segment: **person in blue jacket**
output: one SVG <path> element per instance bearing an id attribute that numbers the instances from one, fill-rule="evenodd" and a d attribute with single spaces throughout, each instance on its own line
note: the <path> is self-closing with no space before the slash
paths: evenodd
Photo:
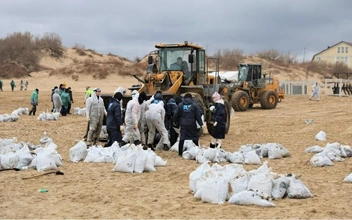
<path id="1" fill-rule="evenodd" d="M 174 118 L 174 123 L 175 127 L 180 127 L 180 131 L 179 152 L 179 156 L 181 156 L 182 158 L 184 144 L 185 140 L 192 140 L 194 144 L 198 146 L 200 131 L 197 127 L 197 122 L 201 128 L 203 126 L 203 122 L 201 118 L 202 113 L 200 107 L 194 102 L 190 93 L 186 93 L 182 102 L 178 106 L 178 108 Z"/>
<path id="2" fill-rule="evenodd" d="M 121 132 L 120 127 L 123 123 L 122 118 L 120 101 L 124 98 L 123 97 L 122 93 L 118 92 L 116 92 L 110 102 L 107 112 L 106 125 L 109 139 L 108 140 L 104 147 L 110 147 L 116 140 L 118 143 L 122 142 L 122 136 Z"/>
<path id="3" fill-rule="evenodd" d="M 210 107 L 210 109 L 213 115 L 212 114 L 213 124 L 213 128 L 211 133 L 212 139 L 211 138 L 210 148 L 220 147 L 221 145 L 221 139 L 225 139 L 227 117 L 224 102 L 219 93 L 215 92 L 212 96 L 213 102 L 215 103 L 214 106 Z"/>

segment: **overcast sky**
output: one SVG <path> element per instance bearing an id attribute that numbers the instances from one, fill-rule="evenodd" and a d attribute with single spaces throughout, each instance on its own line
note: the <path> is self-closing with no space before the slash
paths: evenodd
<path id="1" fill-rule="evenodd" d="M 210 55 L 221 49 L 242 49 L 246 55 L 270 49 L 275 49 L 283 53 L 291 53 L 297 55 L 298 59 L 303 60 L 305 51 L 305 60 L 311 60 L 313 55 L 341 41 L 352 42 L 352 0 L 123 0 L 0 0 L 0 38 L 4 38 L 9 34 L 16 32 L 29 32 L 35 35 L 42 35 L 47 32 L 56 33 L 61 37 L 63 45 L 67 47 L 72 47 L 76 44 L 84 45 L 86 49 L 93 49 L 101 53 L 112 53 L 133 60 L 137 57 L 143 57 L 154 49 L 155 43 L 178 43 L 186 40 L 204 46 Z"/>

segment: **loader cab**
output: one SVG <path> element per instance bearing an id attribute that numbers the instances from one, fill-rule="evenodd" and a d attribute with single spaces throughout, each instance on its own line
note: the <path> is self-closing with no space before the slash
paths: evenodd
<path id="1" fill-rule="evenodd" d="M 189 85 L 191 84 L 196 85 L 205 84 L 205 50 L 201 47 L 197 45 L 188 43 L 186 40 L 184 43 L 178 44 L 158 44 L 154 46 L 158 49 L 157 54 L 155 61 L 151 56 L 148 59 L 148 63 L 152 71 L 149 72 L 156 72 L 154 67 L 152 67 L 154 63 L 158 69 L 156 73 L 161 73 L 168 72 L 170 75 L 172 81 L 177 78 L 178 72 L 182 71 L 184 75 L 183 85 Z"/>
<path id="2" fill-rule="evenodd" d="M 239 64 L 238 69 L 239 72 L 238 77 L 238 81 L 245 82 L 243 81 L 247 81 L 247 82 L 256 80 L 262 78 L 261 65 L 251 64 Z"/>
<path id="3" fill-rule="evenodd" d="M 238 82 L 246 82 L 247 85 L 259 88 L 261 88 L 265 86 L 266 75 L 264 74 L 262 74 L 262 66 L 259 64 L 239 64 L 238 67 L 239 74 L 238 75 Z"/>

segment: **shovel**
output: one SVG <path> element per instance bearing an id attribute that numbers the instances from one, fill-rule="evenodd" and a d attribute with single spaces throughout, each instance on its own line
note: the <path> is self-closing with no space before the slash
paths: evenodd
<path id="1" fill-rule="evenodd" d="M 4 169 L 0 170 L 0 172 L 5 171 L 16 170 L 14 171 L 19 171 L 22 169 L 16 168 L 12 168 L 8 169 Z"/>
<path id="2" fill-rule="evenodd" d="M 50 171 L 45 173 L 44 173 L 28 177 L 24 177 L 22 178 L 23 180 L 30 179 L 46 175 L 50 174 L 54 174 L 55 173 L 57 175 L 64 175 L 64 173 L 60 171 Z"/>

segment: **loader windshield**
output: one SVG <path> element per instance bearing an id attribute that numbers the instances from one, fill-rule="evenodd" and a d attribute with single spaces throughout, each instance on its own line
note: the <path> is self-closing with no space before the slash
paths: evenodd
<path id="1" fill-rule="evenodd" d="M 246 66 L 240 66 L 239 68 L 238 81 L 247 81 L 248 73 L 248 67 Z"/>
<path id="2" fill-rule="evenodd" d="M 170 70 L 181 70 L 185 71 L 190 70 L 190 65 L 188 62 L 188 56 L 191 52 L 190 48 L 176 47 L 178 48 L 161 48 L 159 53 L 160 57 L 160 69 L 161 71 Z"/>

